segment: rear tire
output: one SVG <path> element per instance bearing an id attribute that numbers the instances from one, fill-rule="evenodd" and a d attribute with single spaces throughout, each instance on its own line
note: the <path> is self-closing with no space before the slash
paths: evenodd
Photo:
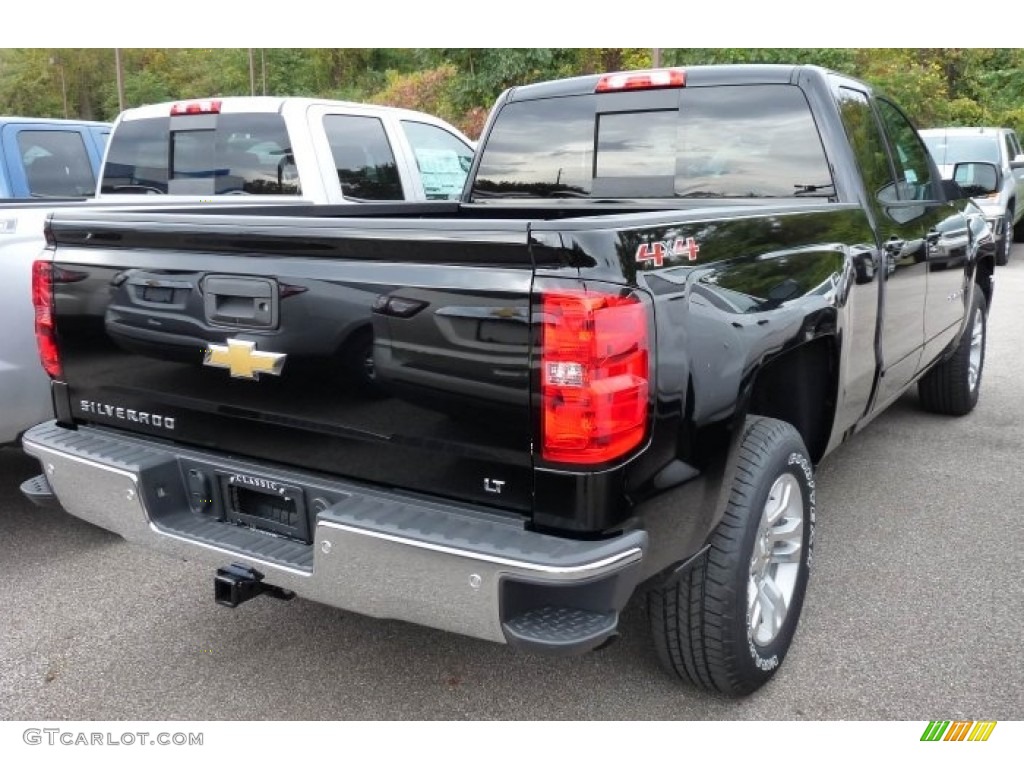
<path id="1" fill-rule="evenodd" d="M 1014 242 L 1024 242 L 1024 216 L 1014 225 L 1013 232 L 1013 238 Z"/>
<path id="2" fill-rule="evenodd" d="M 675 580 L 648 592 L 648 609 L 653 640 L 660 661 L 666 670 L 698 687 L 732 696 L 747 695 L 762 686 L 776 673 L 790 646 L 800 615 L 810 569 L 814 534 L 815 490 L 812 465 L 799 433 L 788 423 L 762 417 L 747 418 L 737 461 L 736 472 L 725 514 L 712 535 L 709 549 Z"/>

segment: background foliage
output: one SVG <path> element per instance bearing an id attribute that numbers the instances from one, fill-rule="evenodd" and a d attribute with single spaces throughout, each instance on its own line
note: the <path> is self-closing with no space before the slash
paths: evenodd
<path id="1" fill-rule="evenodd" d="M 612 48 L 482 49 L 122 49 L 125 107 L 174 99 L 251 94 L 319 96 L 402 106 L 426 111 L 447 119 L 475 138 L 493 101 L 505 87 L 564 76 L 651 66 L 653 50 Z M 888 92 L 922 128 L 946 125 L 1002 125 L 1024 130 L 1024 49 L 758 49 L 721 48 L 715 49 L 661 49 L 662 65 L 690 65 L 708 63 L 815 63 L 858 77 Z M 0 49 L 0 114 L 113 120 L 119 110 L 113 49 Z"/>

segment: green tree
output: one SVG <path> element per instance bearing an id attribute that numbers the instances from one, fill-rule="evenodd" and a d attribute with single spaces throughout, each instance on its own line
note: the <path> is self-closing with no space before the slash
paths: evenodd
<path id="1" fill-rule="evenodd" d="M 600 72 L 651 67 L 652 49 L 622 48 L 399 49 L 395 48 L 359 49 L 253 49 L 256 92 L 279 96 L 304 95 L 401 104 L 436 113 L 474 133 L 503 88 L 537 81 Z M 661 60 L 665 66 L 742 63 L 812 63 L 863 79 L 892 96 L 921 127 L 975 124 L 1004 125 L 1024 130 L 1024 49 L 969 49 L 718 48 L 714 49 L 662 49 Z M 32 116 L 113 119 L 119 110 L 112 49 L 4 49 L 0 51 L 0 112 Z M 249 49 L 122 49 L 126 107 L 177 99 L 250 94 L 251 90 Z"/>

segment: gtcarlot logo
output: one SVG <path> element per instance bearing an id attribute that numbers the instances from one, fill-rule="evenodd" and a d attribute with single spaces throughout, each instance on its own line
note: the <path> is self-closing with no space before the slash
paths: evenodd
<path id="1" fill-rule="evenodd" d="M 147 732 L 123 732 L 119 733 L 75 731 L 56 728 L 28 728 L 23 732 L 22 739 L 27 745 L 99 746 L 203 746 L 204 733 L 164 732 L 153 733 Z"/>
<path id="2" fill-rule="evenodd" d="M 921 737 L 920 741 L 987 741 L 998 721 L 930 721 Z"/>

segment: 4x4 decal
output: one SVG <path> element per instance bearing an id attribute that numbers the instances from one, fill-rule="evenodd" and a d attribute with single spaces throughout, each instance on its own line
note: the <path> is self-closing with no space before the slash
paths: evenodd
<path id="1" fill-rule="evenodd" d="M 635 260 L 639 265 L 651 261 L 657 267 L 663 266 L 665 258 L 669 256 L 686 256 L 688 261 L 696 261 L 700 248 L 693 237 L 677 238 L 673 241 L 662 241 L 641 244 L 636 251 Z"/>

